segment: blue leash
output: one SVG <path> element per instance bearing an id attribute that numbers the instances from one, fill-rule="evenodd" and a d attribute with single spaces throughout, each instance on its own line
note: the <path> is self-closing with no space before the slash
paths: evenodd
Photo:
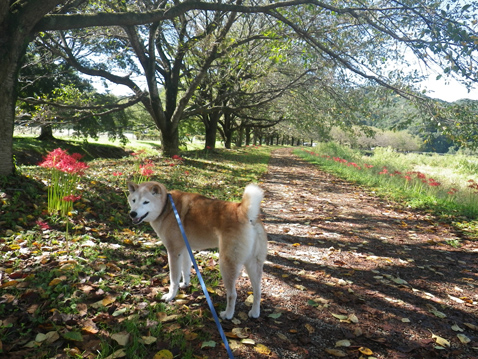
<path id="1" fill-rule="evenodd" d="M 171 202 L 174 213 L 182 235 L 184 240 L 192 262 L 195 269 L 196 273 L 204 294 L 213 316 L 218 330 L 226 348 L 226 350 L 230 359 L 235 359 L 230 348 L 226 337 L 218 317 L 210 297 L 208 293 L 207 288 L 200 272 L 198 266 L 191 248 L 186 236 L 185 231 L 178 213 L 174 202 L 171 194 L 168 194 L 169 199 Z"/>

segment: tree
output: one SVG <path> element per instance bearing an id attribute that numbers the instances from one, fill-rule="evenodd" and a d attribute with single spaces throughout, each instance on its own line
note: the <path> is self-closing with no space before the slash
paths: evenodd
<path id="1" fill-rule="evenodd" d="M 5 135 L 0 138 L 0 175 L 13 173 L 12 143 L 17 77 L 22 58 L 28 44 L 37 33 L 58 30 L 119 26 L 130 30 L 132 26 L 144 24 L 159 31 L 159 25 L 166 20 L 177 20 L 184 15 L 193 16 L 195 10 L 222 12 L 222 19 L 232 19 L 233 13 L 263 13 L 280 28 L 288 28 L 300 37 L 307 47 L 303 62 L 311 62 L 317 57 L 337 68 L 335 77 L 352 79 L 356 82 L 372 81 L 407 96 L 415 96 L 408 91 L 406 73 L 397 65 L 397 61 L 407 62 L 406 53 L 413 53 L 421 62 L 438 64 L 446 74 L 456 73 L 464 80 L 477 81 L 478 62 L 476 38 L 477 34 L 473 27 L 477 4 L 461 5 L 457 3 L 408 0 L 404 2 L 375 1 L 368 3 L 361 1 L 339 1 L 332 4 L 313 0 L 297 0 L 247 5 L 241 3 L 205 2 L 196 0 L 170 3 L 164 1 L 161 6 L 149 11 L 130 10 L 131 2 L 127 1 L 122 2 L 126 8 L 107 8 L 109 2 L 72 0 L 12 0 L 0 2 L 0 99 L 0 129 Z M 211 62 L 222 51 L 220 42 L 212 41 L 209 54 Z M 191 86 L 190 91 L 186 90 L 179 103 L 178 109 L 189 100 L 193 90 Z M 197 86 L 205 73 L 203 67 L 198 69 Z M 172 134 L 177 128 L 177 123 L 172 121 L 169 130 Z M 219 41 L 225 32 L 215 32 Z M 181 109 L 170 118 L 180 118 Z M 153 64 L 146 58 L 143 67 Z M 128 83 L 129 77 L 125 74 L 123 81 Z"/>

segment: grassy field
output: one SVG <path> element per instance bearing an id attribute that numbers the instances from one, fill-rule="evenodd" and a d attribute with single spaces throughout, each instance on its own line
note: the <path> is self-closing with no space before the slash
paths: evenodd
<path id="1" fill-rule="evenodd" d="M 478 235 L 478 158 L 470 156 L 460 155 L 416 154 L 412 153 L 404 154 L 385 148 L 376 149 L 371 156 L 365 155 L 361 151 L 354 150 L 331 143 L 319 145 L 311 150 L 305 149 L 296 152 L 303 158 L 316 164 L 325 170 L 346 179 L 367 187 L 379 195 L 401 203 L 407 207 L 427 211 L 453 223 L 462 230 L 467 232 L 477 239 Z"/>
<path id="2" fill-rule="evenodd" d="M 0 265 L 0 356 L 15 357 L 49 358 L 66 353 L 68 357 L 89 358 L 151 358 L 160 351 L 166 357 L 201 358 L 202 348 L 222 347 L 211 338 L 219 338 L 196 278 L 187 292 L 183 292 L 173 306 L 159 301 L 168 286 L 167 255 L 148 224 L 133 226 L 129 218 L 125 191 L 127 180 L 137 178 L 142 167 L 149 169 L 148 178 L 162 182 L 170 189 L 183 189 L 226 200 L 240 200 L 245 184 L 259 181 L 267 168 L 271 147 L 250 147 L 233 150 L 218 150 L 213 152 L 189 151 L 174 159 L 161 157 L 154 143 L 137 143 L 126 148 L 135 154 L 101 144 L 100 150 L 89 144 L 86 152 L 82 144 L 58 141 L 45 150 L 32 140 L 24 146 L 36 146 L 40 155 L 63 144 L 70 150 L 86 153 L 89 167 L 76 183 L 76 193 L 82 197 L 74 201 L 74 207 L 66 217 L 47 213 L 47 190 L 51 176 L 51 170 L 37 166 L 19 166 L 19 176 L 0 179 L 0 247 L 2 258 Z M 220 279 L 216 253 L 202 256 L 199 263 L 213 299 L 222 308 L 224 294 L 218 286 Z M 104 156 L 114 157 L 122 153 L 122 158 L 97 158 Z"/>

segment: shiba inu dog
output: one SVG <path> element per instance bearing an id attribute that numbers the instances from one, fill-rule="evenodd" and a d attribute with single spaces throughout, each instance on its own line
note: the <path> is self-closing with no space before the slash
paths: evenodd
<path id="1" fill-rule="evenodd" d="M 219 315 L 224 319 L 233 319 L 237 294 L 235 285 L 244 266 L 252 284 L 254 300 L 249 316 L 256 319 L 260 315 L 261 283 L 263 267 L 267 254 L 267 236 L 259 215 L 263 192 L 257 185 L 251 184 L 245 188 L 241 203 L 211 199 L 198 194 L 173 190 L 169 192 L 172 197 L 184 227 L 187 238 L 193 250 L 219 248 L 220 268 L 227 294 L 227 308 Z M 172 208 L 166 188 L 163 184 L 156 182 L 146 182 L 139 184 L 128 183 L 129 194 L 128 199 L 131 210 L 130 215 L 134 223 L 149 222 L 167 249 L 170 272 L 170 291 L 161 298 L 166 301 L 172 301 L 177 294 L 178 289 L 189 285 L 190 281 L 191 261 Z"/>

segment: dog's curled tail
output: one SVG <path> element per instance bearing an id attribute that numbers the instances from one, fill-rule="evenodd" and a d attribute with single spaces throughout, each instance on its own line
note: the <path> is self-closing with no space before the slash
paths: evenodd
<path id="1" fill-rule="evenodd" d="M 243 209 L 244 213 L 247 217 L 249 221 L 253 223 L 256 221 L 258 216 L 260 212 L 260 205 L 263 198 L 263 190 L 258 186 L 254 184 L 250 184 L 246 186 L 244 191 L 242 200 L 241 205 Z"/>

